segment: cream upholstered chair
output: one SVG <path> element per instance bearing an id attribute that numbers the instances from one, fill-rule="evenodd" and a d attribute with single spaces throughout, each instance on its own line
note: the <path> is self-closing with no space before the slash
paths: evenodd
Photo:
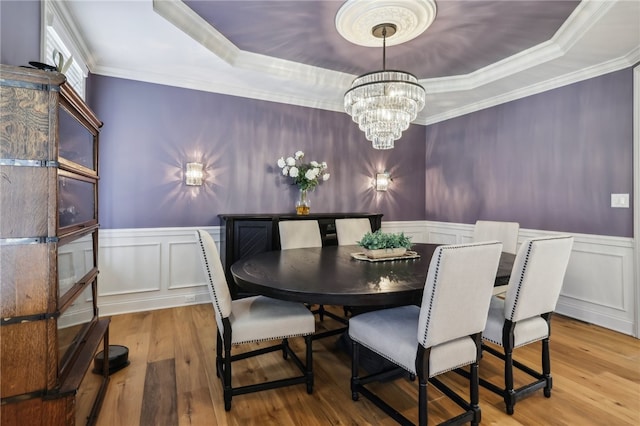
<path id="1" fill-rule="evenodd" d="M 308 220 L 296 220 L 282 221 L 278 222 L 281 249 L 283 250 L 301 248 L 322 247 L 322 242 L 318 220 Z"/>
<path id="2" fill-rule="evenodd" d="M 202 264 L 212 301 L 217 325 L 216 373 L 222 380 L 225 410 L 230 411 L 233 396 L 306 382 L 307 393 L 311 394 L 313 389 L 312 348 L 312 336 L 315 331 L 315 321 L 312 313 L 302 304 L 283 301 L 262 296 L 255 296 L 236 300 L 232 300 L 215 243 L 210 235 L 206 231 L 198 230 L 196 236 L 200 251 Z M 232 362 L 277 350 L 282 350 L 284 359 L 291 356 L 303 375 L 285 379 L 237 387 L 232 387 Z M 245 352 L 231 356 L 232 346 L 255 342 L 267 341 L 280 340 L 280 344 Z M 304 365 L 288 345 L 288 338 L 304 336 L 306 347 L 306 361 Z"/>
<path id="3" fill-rule="evenodd" d="M 360 241 L 365 234 L 371 232 L 371 224 L 369 218 L 345 218 L 343 219 L 336 219 L 335 223 L 338 245 L 356 245 L 358 241 Z"/>
<path id="4" fill-rule="evenodd" d="M 499 241 L 503 243 L 503 251 L 507 253 L 516 254 L 519 230 L 519 222 L 512 222 L 490 221 L 479 220 L 475 223 L 472 242 L 495 240 Z"/>
<path id="5" fill-rule="evenodd" d="M 423 295 L 421 306 L 405 306 L 370 312 L 352 317 L 349 322 L 349 335 L 353 342 L 351 392 L 353 400 L 357 400 L 359 392 L 401 424 L 410 424 L 409 420 L 364 386 L 368 383 L 396 376 L 399 368 L 419 378 L 418 415 L 420 425 L 427 425 L 427 383 L 431 383 L 466 411 L 455 417 L 455 422 L 470 422 L 475 425 L 479 424 L 481 416 L 478 391 L 478 363 L 481 352 L 481 333 L 485 326 L 502 247 L 499 241 L 460 245 L 437 246 L 430 264 Z M 359 378 L 359 350 L 361 345 L 399 366 L 393 369 Z M 434 376 L 469 365 L 469 400 L 468 402 Z"/>
<path id="6" fill-rule="evenodd" d="M 483 335 L 483 341 L 499 346 L 501 351 L 483 343 L 483 350 L 504 360 L 504 389 L 481 379 L 481 385 L 503 396 L 508 414 L 513 414 L 516 401 L 540 388 L 544 388 L 544 395 L 550 398 L 552 385 L 549 345 L 551 315 L 556 306 L 569 260 L 573 243 L 573 236 L 555 236 L 530 239 L 524 242 L 518 251 L 511 274 L 505 298 L 493 297 L 486 326 Z M 542 373 L 513 360 L 513 349 L 541 340 Z M 513 366 L 537 379 L 535 381 L 514 390 Z"/>
<path id="7" fill-rule="evenodd" d="M 291 220 L 278 222 L 281 249 L 284 250 L 302 248 L 307 248 L 322 247 L 322 241 L 318 220 L 304 220 Z M 325 315 L 329 316 L 342 322 L 342 319 L 325 310 L 323 305 L 319 305 L 318 309 L 312 312 L 318 314 L 320 320 L 323 321 Z"/>

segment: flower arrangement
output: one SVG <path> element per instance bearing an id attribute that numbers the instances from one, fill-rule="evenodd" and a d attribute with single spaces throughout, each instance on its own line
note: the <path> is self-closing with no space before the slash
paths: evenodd
<path id="1" fill-rule="evenodd" d="M 309 163 L 302 163 L 305 154 L 301 151 L 297 151 L 293 157 L 281 157 L 277 162 L 278 167 L 281 169 L 282 175 L 291 177 L 300 190 L 313 190 L 321 181 L 325 181 L 329 179 L 330 175 L 327 171 L 327 162 L 310 161 Z"/>

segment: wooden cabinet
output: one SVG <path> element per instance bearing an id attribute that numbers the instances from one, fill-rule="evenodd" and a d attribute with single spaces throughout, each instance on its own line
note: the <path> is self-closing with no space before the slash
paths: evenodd
<path id="1" fill-rule="evenodd" d="M 238 260 L 245 257 L 267 251 L 280 249 L 278 222 L 286 220 L 317 220 L 319 224 L 323 245 L 337 245 L 337 240 L 335 226 L 335 220 L 341 218 L 368 218 L 371 223 L 371 227 L 373 231 L 380 229 L 382 214 L 366 213 L 328 213 L 326 214 L 314 214 L 301 216 L 288 214 L 223 214 L 219 216 L 225 229 L 225 237 L 221 244 L 221 257 L 226 276 L 234 299 L 245 296 L 237 287 L 230 271 L 231 265 Z"/>
<path id="2" fill-rule="evenodd" d="M 66 84 L 64 74 L 0 65 L 0 384 L 2 425 L 57 425 L 90 424 L 95 421 L 108 381 L 108 362 L 97 375 L 90 370 L 94 354 L 101 348 L 107 353 L 109 319 L 100 319 L 97 306 L 98 246 L 98 142 L 101 123 L 78 95 Z"/>

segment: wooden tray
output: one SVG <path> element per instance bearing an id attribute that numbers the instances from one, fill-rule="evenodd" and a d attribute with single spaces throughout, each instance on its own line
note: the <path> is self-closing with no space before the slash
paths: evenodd
<path id="1" fill-rule="evenodd" d="M 358 260 L 362 260 L 372 262 L 376 262 L 398 260 L 402 260 L 419 258 L 421 256 L 417 252 L 408 250 L 403 255 L 391 257 L 377 258 L 368 258 L 364 252 L 359 252 L 351 253 L 351 257 Z"/>

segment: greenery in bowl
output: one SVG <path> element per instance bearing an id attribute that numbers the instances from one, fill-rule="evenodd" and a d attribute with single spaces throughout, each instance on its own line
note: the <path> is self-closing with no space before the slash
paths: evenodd
<path id="1" fill-rule="evenodd" d="M 384 233 L 378 230 L 373 233 L 369 232 L 363 236 L 361 240 L 357 242 L 358 245 L 368 250 L 387 249 L 401 248 L 410 249 L 411 245 L 410 237 L 405 236 L 404 233 L 395 234 L 391 233 Z"/>

